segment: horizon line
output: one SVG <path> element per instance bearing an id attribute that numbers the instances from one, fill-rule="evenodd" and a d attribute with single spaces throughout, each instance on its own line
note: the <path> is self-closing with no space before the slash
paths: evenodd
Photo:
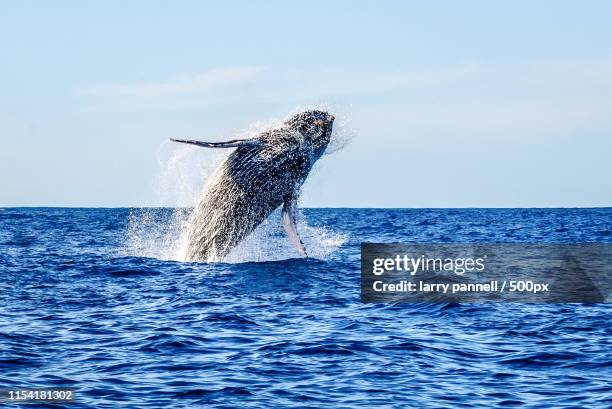
<path id="1" fill-rule="evenodd" d="M 505 207 L 501 206 L 487 207 L 466 206 L 464 207 L 443 207 L 439 206 L 427 207 L 389 207 L 385 206 L 379 207 L 350 207 L 346 206 L 332 207 L 312 207 L 308 206 L 304 207 L 299 207 L 299 209 L 371 209 L 400 210 L 444 209 L 449 210 L 489 209 L 577 209 L 611 209 L 612 205 L 608 206 L 545 206 L 523 207 Z M 195 207 L 193 206 L 43 206 L 26 205 L 22 206 L 0 206 L 1 210 L 10 209 L 186 209 Z"/>

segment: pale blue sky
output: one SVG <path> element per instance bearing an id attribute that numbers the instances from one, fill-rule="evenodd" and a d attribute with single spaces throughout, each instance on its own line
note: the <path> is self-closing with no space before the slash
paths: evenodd
<path id="1" fill-rule="evenodd" d="M 514 1 L 510 2 L 472 1 L 325 1 L 267 2 L 141 1 L 54 2 L 0 1 L 0 206 L 128 206 L 174 204 L 176 190 L 166 187 L 185 175 L 159 170 L 158 157 L 176 155 L 183 148 L 165 142 L 171 135 L 216 140 L 234 137 L 255 121 L 281 119 L 299 107 L 320 104 L 329 107 L 343 124 L 342 135 L 352 135 L 347 147 L 324 157 L 305 187 L 302 206 L 322 207 L 485 207 L 612 206 L 612 2 Z M 189 160 L 209 161 L 205 150 L 186 152 Z"/>

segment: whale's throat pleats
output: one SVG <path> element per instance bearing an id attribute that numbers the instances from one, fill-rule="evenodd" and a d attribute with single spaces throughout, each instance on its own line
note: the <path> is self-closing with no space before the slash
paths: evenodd
<path id="1" fill-rule="evenodd" d="M 195 209 L 189 232 L 188 260 L 219 260 L 226 256 L 232 248 L 248 235 L 279 206 L 283 205 L 283 223 L 289 238 L 300 254 L 305 255 L 306 251 L 297 233 L 295 222 L 295 212 L 298 192 L 310 169 L 312 153 L 303 142 L 292 134 L 282 134 L 265 137 L 255 143 L 239 144 L 236 148 L 221 165 L 216 178 Z"/>

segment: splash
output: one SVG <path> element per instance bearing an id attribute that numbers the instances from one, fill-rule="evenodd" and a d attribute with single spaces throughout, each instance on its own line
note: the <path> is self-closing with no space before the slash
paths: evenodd
<path id="1" fill-rule="evenodd" d="M 226 150 L 205 150 L 190 146 L 173 144 L 167 141 L 162 143 L 158 149 L 157 158 L 159 173 L 156 182 L 156 191 L 160 207 L 144 208 L 131 210 L 128 223 L 125 248 L 120 252 L 124 255 L 155 258 L 163 260 L 183 261 L 187 246 L 187 240 L 186 233 L 190 216 L 194 205 L 197 201 L 203 186 L 209 180 L 215 169 L 230 152 Z"/>
<path id="2" fill-rule="evenodd" d="M 130 213 L 127 232 L 127 243 L 122 255 L 155 258 L 162 260 L 171 260 L 182 261 L 187 245 L 187 241 L 184 233 L 191 213 L 191 208 L 142 208 L 140 209 L 132 209 Z"/>
<path id="3" fill-rule="evenodd" d="M 230 252 L 223 261 L 233 263 L 253 261 L 274 261 L 300 257 L 289 241 L 282 226 L 280 209 L 277 209 L 244 240 Z M 299 212 L 298 227 L 303 241 L 308 252 L 308 256 L 319 259 L 325 259 L 347 241 L 347 236 L 321 227 L 309 226 L 302 212 Z"/>
<path id="4" fill-rule="evenodd" d="M 164 142 L 158 150 L 157 156 L 160 172 L 157 181 L 158 202 L 165 207 L 135 209 L 131 211 L 128 224 L 126 245 L 121 254 L 125 255 L 155 258 L 165 260 L 184 261 L 188 244 L 187 235 L 191 213 L 198 200 L 211 183 L 219 165 L 231 153 L 231 149 L 203 149 L 195 147 Z M 299 257 L 287 238 L 282 226 L 280 209 L 278 209 L 260 225 L 221 261 L 233 263 L 280 260 Z M 321 227 L 309 226 L 304 215 L 301 211 L 298 218 L 298 228 L 310 257 L 324 259 L 348 240 L 345 236 Z M 342 123 L 334 123 L 334 132 L 326 153 L 334 152 L 345 146 L 353 136 Z M 265 130 L 281 125 L 284 121 L 270 120 L 254 123 L 237 134 L 236 138 L 250 138 Z"/>

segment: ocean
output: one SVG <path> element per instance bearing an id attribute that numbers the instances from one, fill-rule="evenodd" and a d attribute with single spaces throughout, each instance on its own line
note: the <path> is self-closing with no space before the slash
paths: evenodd
<path id="1" fill-rule="evenodd" d="M 222 263 L 181 263 L 181 231 L 187 209 L 3 208 L 0 215 L 0 389 L 64 387 L 76 388 L 76 402 L 60 406 L 73 408 L 244 407 L 352 408 L 427 407 L 488 407 L 493 406 L 610 408 L 612 404 L 612 307 L 608 304 L 361 304 L 360 299 L 360 246 L 361 242 L 612 243 L 612 208 L 578 209 L 303 209 L 300 226 L 311 259 L 298 258 L 281 230 L 277 214 Z"/>

